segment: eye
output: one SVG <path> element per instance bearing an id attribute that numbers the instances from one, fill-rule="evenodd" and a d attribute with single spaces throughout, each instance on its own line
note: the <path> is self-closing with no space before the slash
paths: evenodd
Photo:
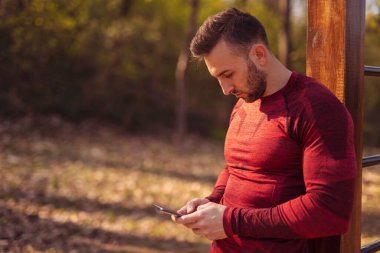
<path id="1" fill-rule="evenodd" d="M 231 73 L 227 74 L 224 75 L 224 78 L 231 78 L 233 75 L 232 71 Z"/>

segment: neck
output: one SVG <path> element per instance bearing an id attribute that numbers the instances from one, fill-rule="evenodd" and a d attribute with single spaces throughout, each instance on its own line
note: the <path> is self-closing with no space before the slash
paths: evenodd
<path id="1" fill-rule="evenodd" d="M 266 91 L 265 91 L 263 96 L 268 96 L 276 92 L 284 87 L 287 83 L 292 73 L 292 72 L 283 65 L 278 59 L 274 57 L 270 57 L 270 59 L 268 59 L 268 66 L 267 77 L 267 86 Z"/>

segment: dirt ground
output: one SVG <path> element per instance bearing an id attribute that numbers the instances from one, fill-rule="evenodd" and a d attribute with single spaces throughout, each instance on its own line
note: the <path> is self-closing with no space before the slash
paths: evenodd
<path id="1" fill-rule="evenodd" d="M 182 227 L 171 222 L 169 218 L 157 214 L 151 206 L 152 203 L 161 203 L 177 209 L 190 198 L 206 196 L 211 191 L 218 173 L 223 167 L 223 144 L 209 141 L 192 136 L 185 141 L 182 150 L 176 149 L 167 137 L 138 136 L 129 134 L 121 128 L 92 121 L 75 126 L 56 117 L 13 120 L 1 119 L 0 127 L 0 252 L 104 252 L 108 253 L 145 252 L 208 252 L 209 241 L 194 235 Z M 365 244 L 380 237 L 380 167 L 364 168 L 363 175 L 363 190 L 362 243 Z M 377 150 L 365 150 L 369 155 Z"/>

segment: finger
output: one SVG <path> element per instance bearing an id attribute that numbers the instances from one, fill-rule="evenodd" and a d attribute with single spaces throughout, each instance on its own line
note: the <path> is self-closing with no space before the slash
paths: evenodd
<path id="1" fill-rule="evenodd" d="M 184 206 L 177 211 L 177 213 L 182 214 L 182 215 L 187 214 L 187 205 Z"/>
<path id="2" fill-rule="evenodd" d="M 193 212 L 196 211 L 197 201 L 199 199 L 193 199 L 189 201 L 188 200 L 187 204 L 177 211 L 179 213 L 185 215 L 183 214 L 188 214 Z"/>
<path id="3" fill-rule="evenodd" d="M 180 224 L 186 225 L 197 222 L 199 218 L 199 214 L 200 215 L 198 212 L 194 212 L 194 213 L 189 214 L 181 216 L 182 217 L 177 217 L 176 220 L 177 223 Z"/>
<path id="4" fill-rule="evenodd" d="M 204 235 L 210 240 L 218 240 L 222 239 L 227 238 L 226 234 L 224 232 L 220 233 L 222 232 L 213 232 L 215 233 L 211 233 Z"/>
<path id="5" fill-rule="evenodd" d="M 171 215 L 171 220 L 177 223 L 182 224 L 184 224 L 180 221 L 177 220 L 183 215 Z"/>
<path id="6" fill-rule="evenodd" d="M 190 223 L 184 224 L 187 228 L 192 229 L 202 229 L 203 227 L 201 223 L 199 222 L 192 222 L 194 223 Z"/>
<path id="7" fill-rule="evenodd" d="M 202 235 L 202 230 L 198 228 L 193 228 L 192 230 L 194 234 L 198 235 Z"/>
<path id="8" fill-rule="evenodd" d="M 212 235 L 205 235 L 206 238 L 211 241 L 225 239 L 225 237 L 216 236 Z"/>
<path id="9" fill-rule="evenodd" d="M 192 212 L 196 211 L 196 201 L 192 201 L 188 203 L 187 208 L 186 210 L 187 214 L 194 213 Z"/>
<path id="10" fill-rule="evenodd" d="M 186 224 L 181 224 L 184 226 L 190 229 L 192 229 L 196 226 L 194 224 L 196 223 L 188 223 Z"/>
<path id="11" fill-rule="evenodd" d="M 215 240 L 220 239 L 222 238 L 218 238 L 218 235 L 214 233 L 205 233 L 205 237 L 210 240 Z"/>
<path id="12" fill-rule="evenodd" d="M 211 236 L 205 236 L 208 240 L 213 241 L 218 239 L 215 239 Z"/>
<path id="13" fill-rule="evenodd" d="M 209 202 L 198 206 L 197 209 L 197 210 L 201 210 L 206 208 L 210 206 L 211 205 L 213 204 Z"/>

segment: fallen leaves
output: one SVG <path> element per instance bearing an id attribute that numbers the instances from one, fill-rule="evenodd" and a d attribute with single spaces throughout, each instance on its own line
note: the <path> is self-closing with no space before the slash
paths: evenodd
<path id="1" fill-rule="evenodd" d="M 94 126 L 91 131 L 84 131 L 81 126 L 66 128 L 62 130 L 55 128 L 54 133 L 40 132 L 31 126 L 20 127 L 22 122 L 14 122 L 18 127 L 14 129 L 12 123 L 7 122 L 0 129 L 0 147 L 2 151 L 0 155 L 1 172 L 0 201 L 0 252 L 132 252 L 176 252 L 185 248 L 185 252 L 208 251 L 208 242 L 172 222 L 169 218 L 156 214 L 151 206 L 152 202 L 160 202 L 178 208 L 195 195 L 204 196 L 210 192 L 218 172 L 223 166 L 222 146 L 215 144 L 202 144 L 209 152 L 196 151 L 192 145 L 188 150 L 179 152 L 166 140 L 157 138 L 129 136 L 119 130 L 98 125 Z M 207 173 L 199 170 L 200 163 L 207 168 Z"/>
<path id="2" fill-rule="evenodd" d="M 37 125 L 45 124 L 41 129 L 31 120 L 12 121 L 2 120 L 0 126 L 0 252 L 178 252 L 208 252 L 209 242 L 172 222 L 168 217 L 157 214 L 151 206 L 153 202 L 161 203 L 174 209 L 179 208 L 190 198 L 207 196 L 211 191 L 218 173 L 224 167 L 223 148 L 221 144 L 192 137 L 185 141 L 183 150 L 177 150 L 166 137 L 136 136 L 129 135 L 117 127 L 89 123 L 77 126 L 66 123 L 61 127 L 53 123 L 49 129 L 49 119 L 37 123 Z M 366 243 L 380 237 L 380 170 L 376 168 L 365 168 L 363 172 L 363 227 L 362 242 Z"/>

